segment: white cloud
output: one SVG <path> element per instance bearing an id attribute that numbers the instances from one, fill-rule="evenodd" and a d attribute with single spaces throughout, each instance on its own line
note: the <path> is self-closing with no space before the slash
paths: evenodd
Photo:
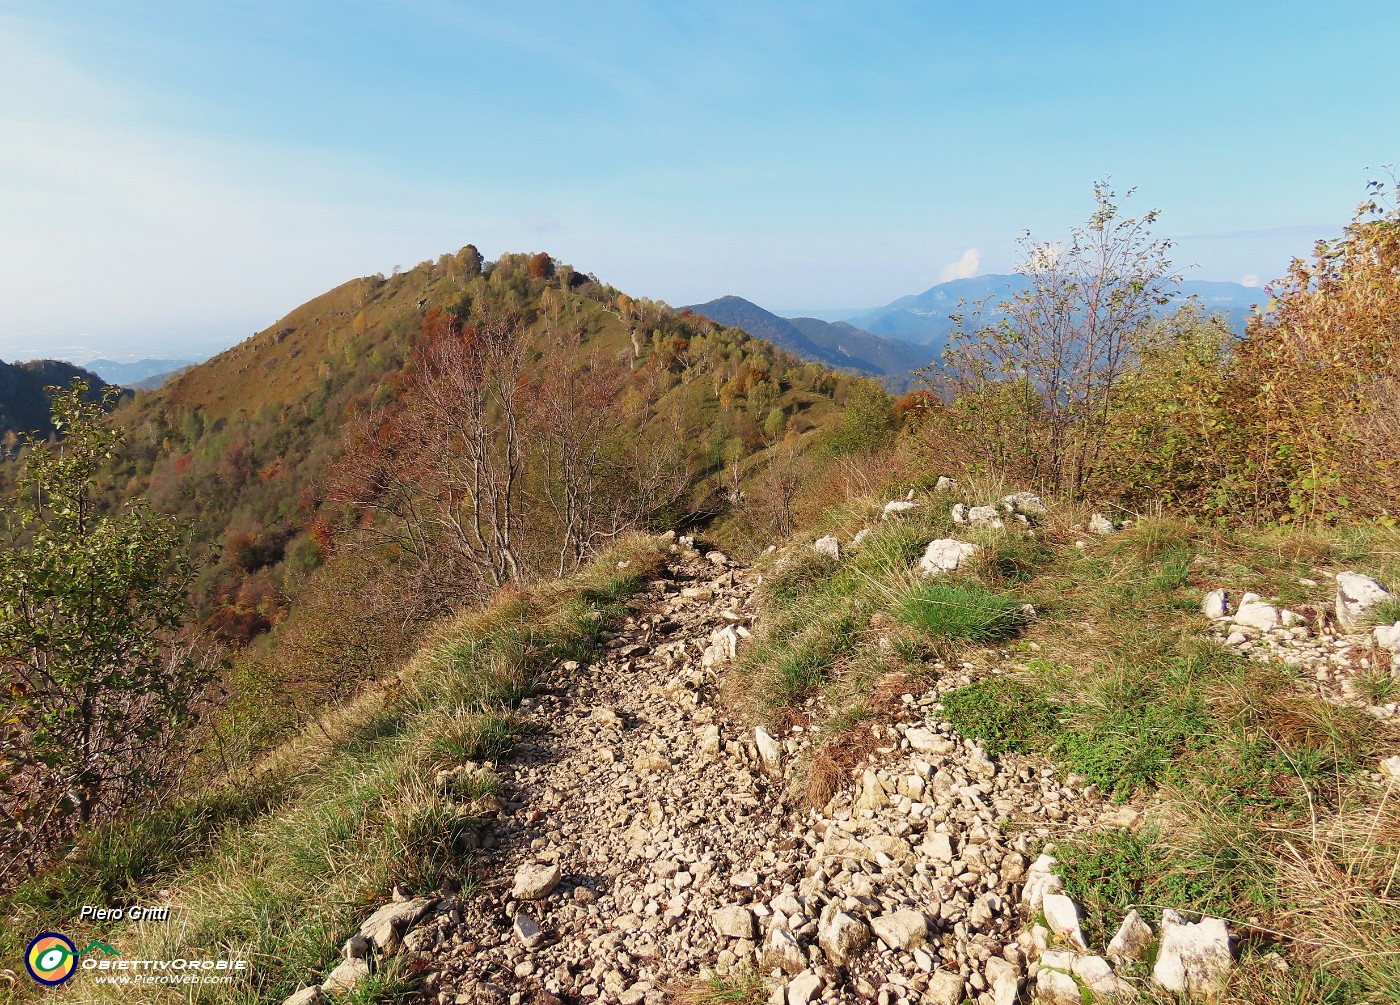
<path id="1" fill-rule="evenodd" d="M 1260 286 L 1260 280 L 1258 275 L 1252 274 L 1246 274 L 1241 277 L 1240 284 L 1246 287 L 1255 288 Z"/>
<path id="2" fill-rule="evenodd" d="M 1027 257 L 1024 267 L 1028 273 L 1033 275 L 1049 271 L 1055 267 L 1064 253 L 1064 247 L 1060 242 L 1048 241 L 1033 247 Z"/>
<path id="3" fill-rule="evenodd" d="M 941 271 L 939 281 L 946 282 L 957 279 L 972 278 L 978 274 L 981 262 L 981 255 L 979 250 L 975 248 L 968 248 L 959 259 L 945 266 Z"/>

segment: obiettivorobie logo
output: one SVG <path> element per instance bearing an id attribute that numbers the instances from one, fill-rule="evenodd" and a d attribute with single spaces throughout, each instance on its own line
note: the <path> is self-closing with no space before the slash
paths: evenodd
<path id="1" fill-rule="evenodd" d="M 99 950 L 109 956 L 120 956 L 119 952 L 107 944 L 94 940 L 79 952 L 72 941 L 62 933 L 46 932 L 40 934 L 30 943 L 25 955 L 25 965 L 30 975 L 36 982 L 48 986 L 57 986 L 71 978 L 76 971 L 78 957 Z"/>

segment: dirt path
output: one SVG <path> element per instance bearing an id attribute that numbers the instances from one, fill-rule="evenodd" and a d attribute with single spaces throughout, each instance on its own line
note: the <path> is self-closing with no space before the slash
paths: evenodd
<path id="1" fill-rule="evenodd" d="M 487 832 L 473 871 L 489 878 L 487 893 L 450 907 L 410 936 L 409 949 L 426 978 L 424 1000 L 451 1003 L 659 1003 L 674 1000 L 667 988 L 704 970 L 773 973 L 774 1002 L 911 1002 L 1010 1001 L 1005 988 L 1023 985 L 1027 950 L 1012 942 L 1022 925 L 1019 897 L 1032 841 L 1051 832 L 1046 826 L 1010 827 L 1016 820 L 1062 829 L 1086 826 L 1102 806 L 1023 758 L 991 759 L 936 720 L 937 689 L 905 699 L 901 723 L 883 728 L 879 760 L 821 812 L 784 806 L 782 795 L 810 740 L 801 732 L 773 741 L 728 718 L 714 700 L 718 671 L 753 623 L 754 572 L 713 566 L 693 551 L 678 550 L 666 575 L 633 601 L 633 611 L 592 666 L 558 666 L 524 710 L 531 728 L 503 773 L 502 807 Z"/>

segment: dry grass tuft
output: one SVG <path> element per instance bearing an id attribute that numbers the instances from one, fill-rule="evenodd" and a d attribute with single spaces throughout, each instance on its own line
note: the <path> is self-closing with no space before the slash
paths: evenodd
<path id="1" fill-rule="evenodd" d="M 865 761 L 880 743 L 868 725 L 862 724 L 830 738 L 815 754 L 805 780 L 804 795 L 808 805 L 816 809 L 823 807 L 834 797 L 851 785 L 853 770 Z"/>
<path id="2" fill-rule="evenodd" d="M 712 974 L 696 978 L 685 978 L 674 981 L 665 986 L 664 991 L 670 1005 L 760 1005 L 767 1000 L 767 993 L 760 975 L 752 971 L 744 971 L 737 974 L 722 975 Z"/>
<path id="3" fill-rule="evenodd" d="M 1400 1001 L 1400 785 L 1392 784 L 1382 792 L 1361 794 L 1370 805 L 1349 809 L 1315 825 L 1310 834 L 1299 834 L 1284 842 L 1277 868 L 1283 903 L 1287 905 L 1282 916 L 1302 955 L 1316 965 L 1356 975 L 1359 983 L 1378 994 L 1374 1001 Z"/>

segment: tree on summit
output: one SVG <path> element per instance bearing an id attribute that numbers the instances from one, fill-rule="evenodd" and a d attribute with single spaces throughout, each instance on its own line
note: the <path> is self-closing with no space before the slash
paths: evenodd
<path id="1" fill-rule="evenodd" d="M 528 273 L 532 278 L 547 279 L 553 278 L 555 271 L 555 265 L 552 258 L 546 253 L 541 252 L 530 257 L 528 264 Z"/>

